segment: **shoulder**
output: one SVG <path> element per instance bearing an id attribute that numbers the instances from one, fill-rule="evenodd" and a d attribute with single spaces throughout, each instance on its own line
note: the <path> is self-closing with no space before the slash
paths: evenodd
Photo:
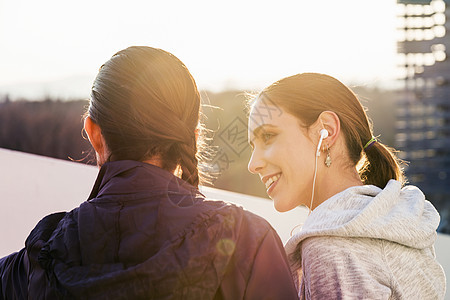
<path id="1" fill-rule="evenodd" d="M 397 292 L 402 292 L 405 298 L 430 299 L 442 299 L 445 294 L 445 290 L 446 282 L 444 270 L 435 257 L 434 248 L 431 247 L 420 249 L 409 247 L 396 243 L 384 241 L 384 248 L 386 256 L 386 260 L 393 277 L 393 284 L 399 287 Z"/>
<path id="2" fill-rule="evenodd" d="M 367 277 L 383 278 L 387 280 L 388 276 L 388 269 L 385 260 L 382 240 L 367 238 L 350 238 L 325 236 L 307 238 L 301 245 L 301 263 L 306 273 L 315 274 L 324 272 L 329 274 L 329 276 L 339 277 L 346 276 L 345 274 L 353 274 L 357 277 Z"/>
<path id="3" fill-rule="evenodd" d="M 317 236 L 308 238 L 303 241 L 301 246 L 302 258 L 314 260 L 314 256 L 321 259 L 333 261 L 338 259 L 343 260 L 355 258 L 361 259 L 365 257 L 370 261 L 377 257 L 381 259 L 383 255 L 382 244 L 380 240 L 369 238 L 358 238 L 331 236 Z"/>
<path id="4" fill-rule="evenodd" d="M 42 240 L 46 241 L 48 240 L 59 223 L 66 215 L 66 212 L 57 212 L 59 213 L 54 213 L 46 216 L 38 222 L 38 223 L 35 227 L 31 232 L 26 241 L 25 244 L 27 248 L 32 247 L 38 240 Z"/>
<path id="5" fill-rule="evenodd" d="M 17 297 L 22 298 L 27 298 L 27 291 L 31 288 L 31 284 L 28 279 L 32 277 L 34 281 L 44 282 L 44 276 L 39 277 L 36 273 L 36 268 L 39 269 L 37 262 L 40 249 L 45 242 L 47 242 L 57 227 L 61 219 L 65 216 L 65 212 L 59 212 L 47 216 L 40 220 L 31 232 L 25 242 L 25 248 L 4 258 L 0 259 L 0 299 L 2 295 L 8 298 L 13 298 Z M 30 289 L 34 291 L 36 289 Z"/>
<path id="6" fill-rule="evenodd" d="M 217 214 L 222 215 L 234 220 L 234 224 L 239 226 L 243 231 L 250 231 L 254 233 L 259 232 L 257 233 L 264 234 L 269 231 L 274 230 L 267 220 L 260 216 L 243 208 L 242 206 L 229 202 L 218 200 L 213 200 L 205 199 L 202 205 L 208 207 L 209 213 L 211 215 Z"/>
<path id="7" fill-rule="evenodd" d="M 221 237 L 221 240 L 233 245 L 237 258 L 241 255 L 247 257 L 253 257 L 259 250 L 268 235 L 270 239 L 275 241 L 278 236 L 275 231 L 265 219 L 249 211 L 238 205 L 224 201 L 212 200 L 204 200 L 202 204 L 202 212 L 198 214 L 191 224 L 190 229 L 186 228 L 189 231 L 184 231 L 185 233 L 191 231 L 200 233 L 205 230 L 217 237 Z M 276 243 L 282 248 L 281 240 Z"/>
<path id="8" fill-rule="evenodd" d="M 233 228 L 234 236 L 234 240 L 236 247 L 236 257 L 246 257 L 246 259 L 254 256 L 261 251 L 265 250 L 261 248 L 279 249 L 284 253 L 283 245 L 278 235 L 269 222 L 260 216 L 249 211 L 238 205 L 220 201 L 223 205 L 219 205 L 217 212 L 222 218 L 216 218 L 217 222 L 216 224 L 219 228 L 228 227 Z"/>
<path id="9" fill-rule="evenodd" d="M 28 298 L 28 265 L 26 257 L 27 253 L 25 247 L 23 249 L 0 259 L 0 299 L 24 299 Z"/>

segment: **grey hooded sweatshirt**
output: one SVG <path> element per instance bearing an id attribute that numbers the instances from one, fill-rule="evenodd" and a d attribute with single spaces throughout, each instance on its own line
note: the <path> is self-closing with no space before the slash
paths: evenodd
<path id="1" fill-rule="evenodd" d="M 285 248 L 289 258 L 298 289 L 300 299 L 443 299 L 445 294 L 445 275 L 442 268 L 435 258 L 434 243 L 437 235 L 436 230 L 440 219 L 439 214 L 419 189 L 413 186 L 402 187 L 398 181 L 390 180 L 383 190 L 373 185 L 357 186 L 349 188 L 333 196 L 318 206 L 306 220 L 301 230 L 288 241 Z"/>

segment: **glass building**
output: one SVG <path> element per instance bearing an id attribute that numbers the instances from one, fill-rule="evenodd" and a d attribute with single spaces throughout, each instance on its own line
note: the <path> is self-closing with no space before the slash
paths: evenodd
<path id="1" fill-rule="evenodd" d="M 448 56 L 450 49 L 450 0 L 414 1 L 398 1 L 398 52 L 400 61 L 399 65 L 405 87 L 399 94 L 397 110 L 397 133 L 396 137 L 397 147 L 401 152 L 400 157 L 410 163 L 406 168 L 406 174 L 410 183 L 422 189 L 426 196 L 435 206 L 441 214 L 441 223 L 438 231 L 450 234 L 450 60 Z"/>

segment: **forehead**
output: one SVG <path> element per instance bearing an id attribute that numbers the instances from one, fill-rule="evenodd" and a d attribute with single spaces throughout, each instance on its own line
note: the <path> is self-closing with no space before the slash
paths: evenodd
<path id="1" fill-rule="evenodd" d="M 249 130 L 252 131 L 256 128 L 263 125 L 270 124 L 275 124 L 279 122 L 282 117 L 286 114 L 284 110 L 273 102 L 268 99 L 264 97 L 259 97 L 255 102 L 251 108 L 249 116 Z"/>

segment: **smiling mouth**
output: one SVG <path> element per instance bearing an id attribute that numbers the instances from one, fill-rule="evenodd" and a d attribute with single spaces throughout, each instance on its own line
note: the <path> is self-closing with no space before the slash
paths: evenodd
<path id="1" fill-rule="evenodd" d="M 273 184 L 277 182 L 277 181 L 281 176 L 281 174 L 276 174 L 278 175 L 275 175 L 269 178 L 265 183 L 266 190 L 268 190 Z"/>

